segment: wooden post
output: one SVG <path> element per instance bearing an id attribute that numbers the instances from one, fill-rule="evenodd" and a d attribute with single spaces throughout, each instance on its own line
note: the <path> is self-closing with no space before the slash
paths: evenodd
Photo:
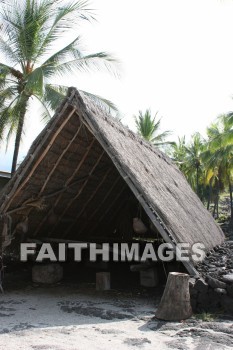
<path id="1" fill-rule="evenodd" d="M 110 290 L 110 273 L 108 272 L 99 272 L 97 273 L 96 274 L 96 290 L 100 290 L 98 291 L 105 290 Z"/>
<path id="2" fill-rule="evenodd" d="M 175 272 L 170 272 L 167 281 L 165 289 L 160 303 L 155 315 L 156 318 L 169 321 L 178 321 L 183 320 L 189 318 L 192 314 L 192 310 L 190 302 L 189 285 L 189 280 L 190 276 L 188 274 Z"/>
<path id="3" fill-rule="evenodd" d="M 157 269 L 154 267 L 149 269 L 140 271 L 140 282 L 141 286 L 148 287 L 154 287 L 158 286 L 159 281 L 158 280 L 158 276 Z"/>

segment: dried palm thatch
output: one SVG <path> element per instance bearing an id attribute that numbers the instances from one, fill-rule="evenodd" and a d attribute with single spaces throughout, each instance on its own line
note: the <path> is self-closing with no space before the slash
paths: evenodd
<path id="1" fill-rule="evenodd" d="M 202 241 L 208 251 L 225 240 L 223 233 L 192 190 L 182 174 L 167 156 L 125 127 L 121 123 L 73 88 L 70 88 L 67 97 L 63 102 L 53 118 L 33 143 L 25 159 L 1 194 L 0 203 L 0 213 L 2 220 L 0 231 L 3 227 L 4 217 L 10 216 L 13 228 L 20 219 L 19 215 L 26 214 L 29 219 L 28 237 L 57 237 L 62 239 L 95 240 L 119 240 L 131 238 L 129 232 L 119 235 L 117 229 L 117 219 L 122 216 L 121 209 L 126 207 L 130 200 L 140 203 L 146 215 L 166 242 L 172 242 L 174 248 L 178 242 L 186 242 L 191 244 Z M 193 268 L 191 263 L 186 266 L 191 272 Z M 132 218 L 136 216 L 136 212 L 132 212 Z"/>

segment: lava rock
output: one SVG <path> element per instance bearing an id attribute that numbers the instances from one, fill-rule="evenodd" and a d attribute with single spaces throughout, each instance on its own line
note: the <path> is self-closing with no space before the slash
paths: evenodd
<path id="1" fill-rule="evenodd" d="M 222 280 L 227 283 L 232 284 L 233 284 L 233 273 L 231 274 L 229 274 L 222 276 Z"/>
<path id="2" fill-rule="evenodd" d="M 233 298 L 233 285 L 228 285 L 227 288 L 227 292 L 229 296 Z"/>
<path id="3" fill-rule="evenodd" d="M 214 291 L 219 294 L 227 294 L 227 293 L 226 289 L 220 288 L 215 288 Z"/>
<path id="4" fill-rule="evenodd" d="M 214 289 L 221 288 L 221 289 L 225 289 L 226 287 L 226 283 L 223 282 L 218 280 L 219 279 L 212 278 L 210 275 L 209 277 L 208 275 L 207 280 L 208 285 Z"/>
<path id="5" fill-rule="evenodd" d="M 233 314 L 233 298 L 232 298 L 228 296 L 224 295 L 223 297 L 222 295 L 221 302 L 221 303 L 227 313 Z"/>
<path id="6" fill-rule="evenodd" d="M 194 288 L 196 282 L 195 278 L 190 278 L 189 281 L 189 287 L 190 289 Z"/>
<path id="7" fill-rule="evenodd" d="M 198 279 L 195 285 L 195 288 L 196 290 L 202 292 L 200 293 L 204 293 L 207 292 L 208 288 L 208 284 L 205 282 L 203 278 L 199 278 L 201 279 Z"/>
<path id="8" fill-rule="evenodd" d="M 209 295 L 206 293 L 199 293 L 198 296 L 197 301 L 200 307 L 201 306 L 202 306 L 204 310 L 204 308 L 209 304 Z"/>

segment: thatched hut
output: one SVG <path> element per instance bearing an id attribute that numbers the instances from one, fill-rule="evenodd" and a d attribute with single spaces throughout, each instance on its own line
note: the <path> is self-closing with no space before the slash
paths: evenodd
<path id="1" fill-rule="evenodd" d="M 171 242 L 175 248 L 178 242 L 196 243 L 203 242 L 208 251 L 223 242 L 224 236 L 221 230 L 193 191 L 180 171 L 167 156 L 135 134 L 75 89 L 71 87 L 67 96 L 51 120 L 33 143 L 26 157 L 10 181 L 1 193 L 0 204 L 2 247 L 10 244 L 9 225 L 10 220 L 12 233 L 18 224 L 27 220 L 27 238 L 41 240 L 46 238 L 62 240 L 73 240 L 91 242 L 118 242 L 131 240 L 134 234 L 132 227 L 132 219 L 139 216 L 157 234 L 166 242 Z M 190 273 L 195 272 L 194 264 L 186 261 L 185 266 Z"/>

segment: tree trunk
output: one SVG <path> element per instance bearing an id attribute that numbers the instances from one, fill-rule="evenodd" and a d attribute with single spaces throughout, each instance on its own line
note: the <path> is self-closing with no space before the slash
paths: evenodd
<path id="1" fill-rule="evenodd" d="M 199 165 L 197 165 L 196 170 L 196 192 L 199 197 Z"/>
<path id="2" fill-rule="evenodd" d="M 28 95 L 27 97 L 26 95 L 23 99 L 20 112 L 18 125 L 16 134 L 14 150 L 12 165 L 11 171 L 11 175 L 13 175 L 16 170 L 18 157 L 19 150 L 21 138 L 23 130 L 24 123 L 26 111 L 27 103 L 29 99 Z"/>
<path id="3" fill-rule="evenodd" d="M 178 321 L 183 320 L 189 318 L 192 314 L 192 310 L 190 302 L 189 285 L 189 275 L 184 273 L 170 272 L 168 278 L 164 292 L 160 303 L 155 315 L 156 318 L 169 321 Z"/>
<path id="4" fill-rule="evenodd" d="M 212 188 L 210 184 L 209 190 L 208 199 L 207 206 L 207 210 L 211 209 L 210 208 L 210 204 L 212 195 Z"/>
<path id="5" fill-rule="evenodd" d="M 216 207 L 216 199 L 214 200 L 214 204 L 213 215 L 212 213 L 213 217 L 215 217 Z"/>
<path id="6" fill-rule="evenodd" d="M 230 175 L 228 175 L 229 188 L 230 198 L 230 203 L 231 215 L 230 224 L 232 227 L 233 223 L 233 199 L 232 190 L 232 186 L 230 178 Z"/>

